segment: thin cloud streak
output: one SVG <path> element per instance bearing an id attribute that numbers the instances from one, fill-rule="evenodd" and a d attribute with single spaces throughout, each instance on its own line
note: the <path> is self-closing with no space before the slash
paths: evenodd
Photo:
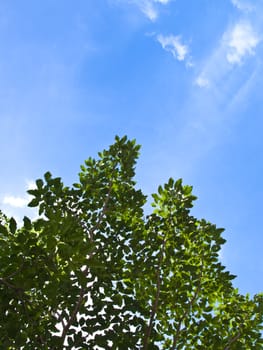
<path id="1" fill-rule="evenodd" d="M 262 26 L 258 22 L 261 12 L 259 6 L 258 11 L 248 14 L 243 12 L 238 20 L 225 30 L 217 44 L 208 57 L 205 58 L 203 62 L 196 62 L 195 67 L 197 73 L 193 81 L 193 86 L 189 93 L 189 98 L 186 106 L 182 109 L 181 114 L 189 116 L 184 126 L 181 130 L 178 145 L 178 149 L 189 154 L 193 164 L 217 145 L 224 140 L 224 133 L 229 131 L 239 114 L 240 108 L 245 105 L 241 102 L 247 100 L 252 92 L 259 83 L 259 78 L 262 74 L 262 65 L 259 53 L 260 52 L 261 32 Z"/>

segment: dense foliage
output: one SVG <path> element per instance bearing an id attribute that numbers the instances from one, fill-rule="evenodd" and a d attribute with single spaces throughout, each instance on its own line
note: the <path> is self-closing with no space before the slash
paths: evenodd
<path id="1" fill-rule="evenodd" d="M 219 250 L 225 241 L 221 235 L 223 230 L 204 220 L 199 220 L 191 215 L 190 210 L 195 199 L 190 186 L 183 185 L 181 180 L 175 181 L 171 179 L 153 195 L 153 213 L 145 218 L 143 208 L 147 199 L 135 185 L 134 170 L 140 147 L 125 137 L 121 139 L 117 137 L 114 144 L 102 152 L 97 160 L 89 158 L 81 168 L 78 182 L 71 188 L 64 186 L 60 178 L 55 178 L 48 172 L 36 182 L 36 189 L 28 191 L 34 197 L 28 206 L 39 208 L 39 218 L 33 221 L 25 216 L 22 228 L 18 228 L 15 220 L 1 214 L 0 235 L 0 349 L 177 349 L 221 349 L 225 350 L 262 349 L 263 341 L 261 336 L 263 307 L 262 294 L 252 297 L 240 295 L 230 282 L 234 277 L 226 271 L 219 258 Z"/>

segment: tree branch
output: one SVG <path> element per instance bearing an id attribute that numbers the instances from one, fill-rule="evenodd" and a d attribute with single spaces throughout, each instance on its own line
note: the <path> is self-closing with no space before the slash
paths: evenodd
<path id="1" fill-rule="evenodd" d="M 146 330 L 143 343 L 143 350 L 147 350 L 153 326 L 155 316 L 157 312 L 159 302 L 160 292 L 162 282 L 161 273 L 161 266 L 163 259 L 163 255 L 165 243 L 167 241 L 163 240 L 162 246 L 161 248 L 161 252 L 160 256 L 156 273 L 157 277 L 156 288 L 156 292 L 154 301 L 152 307 L 150 319 L 147 327 Z"/>
<path id="2" fill-rule="evenodd" d="M 180 335 L 182 322 L 183 322 L 186 317 L 190 312 L 193 305 L 200 291 L 201 287 L 201 284 L 202 270 L 200 274 L 198 286 L 193 296 L 188 305 L 189 307 L 185 310 L 183 314 L 179 320 L 178 324 L 176 328 L 176 332 L 173 337 L 173 344 L 171 350 L 175 350 Z M 201 267 L 202 269 L 202 266 Z"/>
<path id="3" fill-rule="evenodd" d="M 235 337 L 231 338 L 224 349 L 225 350 L 230 350 L 231 345 L 238 340 L 241 336 L 241 332 L 239 331 Z"/>
<path id="4" fill-rule="evenodd" d="M 72 324 L 75 320 L 83 301 L 85 297 L 86 290 L 86 286 L 82 286 L 80 290 L 80 294 L 74 309 L 67 323 L 66 324 L 62 322 L 63 330 L 61 338 L 62 338 L 62 344 L 64 344 L 65 339 L 67 335 L 67 333 Z M 99 215 L 98 220 L 96 224 L 89 232 L 89 234 L 91 242 L 94 242 L 94 233 L 99 227 L 107 210 L 107 206 L 109 201 L 112 188 L 112 180 L 109 185 L 109 189 L 107 194 L 101 211 Z M 83 274 L 86 276 L 88 273 L 89 269 L 88 264 L 84 270 L 83 269 Z M 89 255 L 89 259 L 93 256 L 94 252 L 94 249 Z"/>

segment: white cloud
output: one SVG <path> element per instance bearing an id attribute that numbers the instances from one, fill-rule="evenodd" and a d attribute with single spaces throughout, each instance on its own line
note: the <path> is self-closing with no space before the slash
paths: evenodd
<path id="1" fill-rule="evenodd" d="M 232 30 L 225 34 L 224 39 L 227 51 L 226 54 L 227 61 L 232 64 L 238 64 L 242 63 L 242 59 L 246 56 L 255 54 L 255 49 L 258 44 L 261 40 L 257 33 L 256 33 L 248 22 L 239 22 L 234 26 Z"/>
<path id="2" fill-rule="evenodd" d="M 210 83 L 208 79 L 201 75 L 200 76 L 196 78 L 195 83 L 197 85 L 202 88 L 205 88 L 209 87 Z"/>
<path id="3" fill-rule="evenodd" d="M 3 199 L 3 204 L 6 204 L 12 207 L 19 208 L 23 208 L 27 206 L 28 202 L 28 198 L 26 198 L 15 196 L 5 196 Z"/>
<path id="4" fill-rule="evenodd" d="M 171 0 L 154 0 L 154 2 L 164 4 L 168 4 Z"/>
<path id="5" fill-rule="evenodd" d="M 172 35 L 166 36 L 165 36 L 161 34 L 157 35 L 157 40 L 161 45 L 163 49 L 169 52 L 171 52 L 174 57 L 180 61 L 186 60 L 185 59 L 189 52 L 188 46 L 183 44 L 181 40 L 180 36 L 176 36 Z"/>

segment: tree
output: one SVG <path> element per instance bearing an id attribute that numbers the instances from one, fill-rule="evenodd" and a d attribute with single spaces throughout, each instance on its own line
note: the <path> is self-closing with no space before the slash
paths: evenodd
<path id="1" fill-rule="evenodd" d="M 192 188 L 182 184 L 182 180 L 170 180 L 153 195 L 153 213 L 145 217 L 143 209 L 147 199 L 136 186 L 134 179 L 136 162 L 140 147 L 133 141 L 116 137 L 115 143 L 100 154 L 97 160 L 90 158 L 82 165 L 78 183 L 73 184 L 71 188 L 64 185 L 60 178 L 54 178 L 48 171 L 42 179 L 36 180 L 36 188 L 28 192 L 34 197 L 28 206 L 38 208 L 39 216 L 35 221 L 25 217 L 22 226 L 18 228 L 15 220 L 1 213 L 0 236 L 0 349 L 7 349 L 174 349 L 222 349 L 226 350 L 261 349 L 263 344 L 262 333 L 263 297 L 259 294 L 251 298 L 240 294 L 232 285 L 233 275 L 226 271 L 219 258 L 220 247 L 225 241 L 222 237 L 223 230 L 204 220 L 199 220 L 191 215 L 190 210 L 196 197 L 192 196 Z"/>

